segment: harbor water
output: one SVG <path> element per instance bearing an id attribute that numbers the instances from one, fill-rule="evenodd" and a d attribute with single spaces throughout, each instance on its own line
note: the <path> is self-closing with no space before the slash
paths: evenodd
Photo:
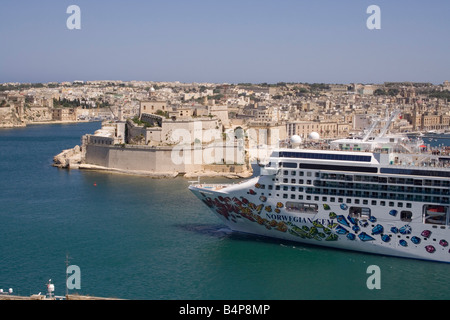
<path id="1" fill-rule="evenodd" d="M 100 127 L 100 122 L 78 124 L 29 126 L 25 128 L 0 130 L 0 289 L 13 288 L 15 294 L 28 295 L 46 292 L 46 284 L 50 278 L 55 285 L 55 294 L 64 295 L 66 291 L 66 254 L 70 264 L 80 267 L 81 289 L 68 292 L 95 296 L 150 300 L 198 300 L 235 299 L 239 300 L 378 299 L 450 299 L 450 268 L 448 264 L 380 256 L 311 246 L 231 232 L 188 190 L 189 181 L 181 177 L 173 179 L 153 179 L 145 177 L 86 171 L 59 169 L 51 166 L 53 157 L 63 150 L 79 145 L 82 134 L 92 133 Z M 368 289 L 367 282 L 369 277 L 368 268 L 374 264 L 380 268 L 380 289 Z M 450 140 L 437 137 L 427 142 L 433 145 L 450 144 Z M 205 179 L 205 182 L 217 182 L 221 179 Z"/>

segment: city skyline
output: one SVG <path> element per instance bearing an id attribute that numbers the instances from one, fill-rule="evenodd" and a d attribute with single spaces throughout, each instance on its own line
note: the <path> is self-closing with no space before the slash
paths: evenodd
<path id="1" fill-rule="evenodd" d="M 450 4 L 438 1 L 431 6 L 419 1 L 344 1 L 337 3 L 330 1 L 228 1 L 224 2 L 200 1 L 129 1 L 125 3 L 120 1 L 41 1 L 37 3 L 6 0 L 0 13 L 0 38 L 3 48 L 0 52 L 0 82 L 58 82 L 80 80 L 166 81 L 228 83 L 250 82 L 255 83 L 297 82 L 318 83 L 381 83 L 391 81 L 429 82 L 439 84 L 450 78 L 450 65 L 448 59 L 450 44 L 445 41 L 450 25 L 446 17 Z M 71 4 L 81 7 L 81 30 L 69 30 L 65 24 L 70 15 L 65 11 Z M 370 15 L 365 12 L 373 3 L 381 8 L 381 30 L 369 30 L 365 24 Z"/>

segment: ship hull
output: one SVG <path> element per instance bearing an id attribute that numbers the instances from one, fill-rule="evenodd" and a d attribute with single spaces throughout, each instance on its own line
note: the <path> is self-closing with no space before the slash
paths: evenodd
<path id="1" fill-rule="evenodd" d="M 338 249 L 350 250 L 367 253 L 450 263 L 450 258 L 448 230 L 448 226 L 432 226 L 417 222 L 392 221 L 384 218 L 386 209 L 375 207 L 371 208 L 371 216 L 366 218 L 355 218 L 350 214 L 348 206 L 342 203 L 328 203 L 316 202 L 314 208 L 289 208 L 289 201 L 283 201 L 262 195 L 257 191 L 259 184 L 258 177 L 243 182 L 237 185 L 231 185 L 217 189 L 194 184 L 188 188 L 231 230 L 268 237 Z"/>

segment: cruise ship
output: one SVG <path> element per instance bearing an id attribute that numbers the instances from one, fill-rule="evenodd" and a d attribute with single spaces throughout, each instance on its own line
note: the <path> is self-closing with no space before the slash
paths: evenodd
<path id="1" fill-rule="evenodd" d="M 189 188 L 226 226 L 235 231 L 346 250 L 353 250 L 366 253 L 444 262 L 450 262 L 450 192 L 450 156 L 428 149 L 420 139 L 397 135 L 386 135 L 389 121 L 376 137 L 372 126 L 364 137 L 338 140 L 305 148 L 297 136 L 290 138 L 289 146 L 274 149 L 267 164 L 262 167 L 260 175 L 236 184 L 191 184 Z"/>

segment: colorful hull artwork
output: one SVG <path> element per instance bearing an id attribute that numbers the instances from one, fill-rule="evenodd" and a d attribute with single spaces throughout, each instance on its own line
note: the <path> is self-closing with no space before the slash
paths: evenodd
<path id="1" fill-rule="evenodd" d="M 242 190 L 234 188 L 231 192 L 225 188 L 218 191 L 193 185 L 189 189 L 232 230 L 300 242 L 342 249 L 353 250 L 369 253 L 444 262 L 450 262 L 450 254 L 449 239 L 444 239 L 445 233 L 439 229 L 422 223 L 395 222 L 380 218 L 384 215 L 393 217 L 398 214 L 393 210 L 387 210 L 379 215 L 374 210 L 370 216 L 365 218 L 358 218 L 351 215 L 349 206 L 342 204 L 325 203 L 317 205 L 317 212 L 309 212 L 303 213 L 294 211 L 285 204 L 290 201 L 284 202 L 280 201 L 274 202 L 269 198 L 258 196 L 252 189 Z"/>

